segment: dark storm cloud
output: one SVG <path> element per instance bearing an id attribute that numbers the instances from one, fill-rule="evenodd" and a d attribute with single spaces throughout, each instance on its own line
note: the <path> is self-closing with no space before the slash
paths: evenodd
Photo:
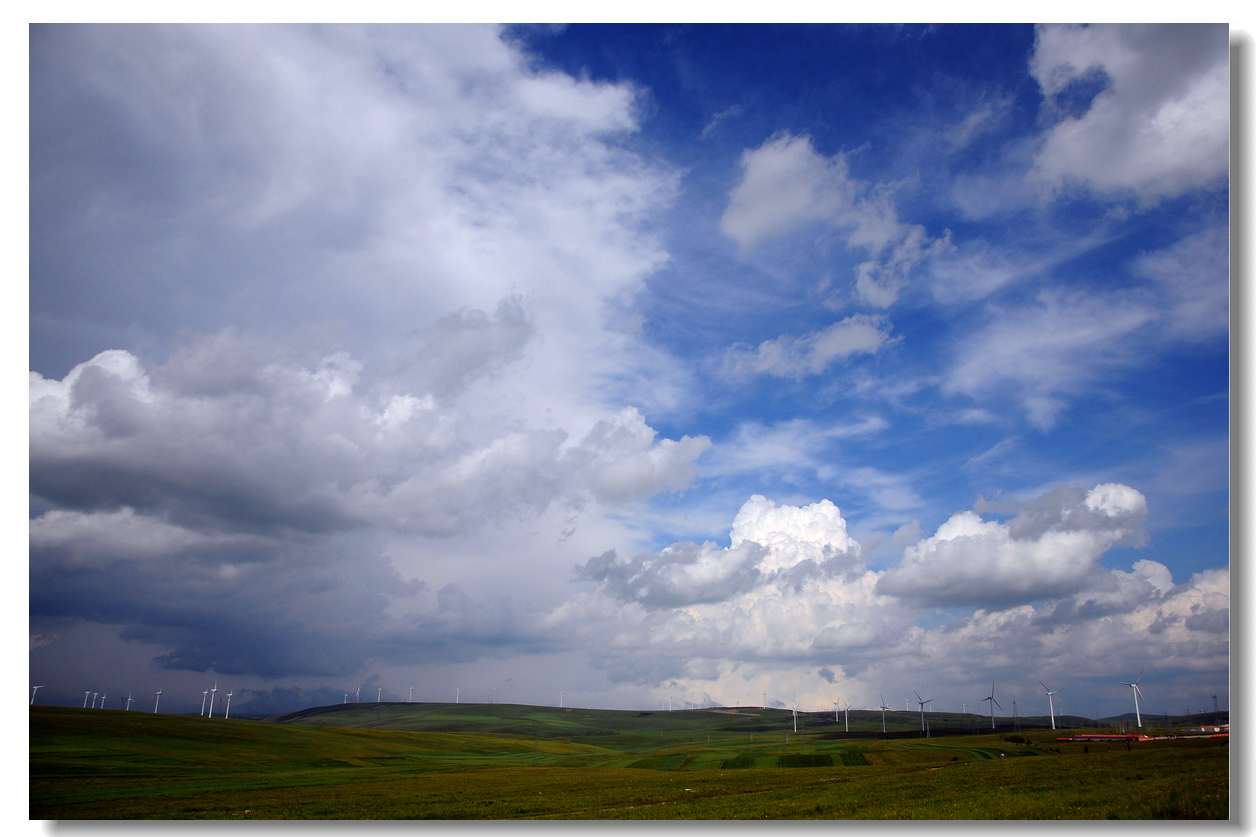
<path id="1" fill-rule="evenodd" d="M 468 533 L 513 515 L 539 514 L 553 503 L 579 504 L 593 497 L 630 503 L 687 480 L 706 440 L 660 440 L 633 409 L 599 421 L 581 443 L 563 448 L 566 434 L 558 430 L 510 430 L 487 440 L 470 438 L 459 411 L 441 409 L 435 399 L 359 384 L 362 365 L 343 353 L 307 361 L 288 353 L 260 354 L 259 344 L 225 333 L 179 350 L 165 365 L 149 367 L 128 352 L 111 351 L 77 367 L 62 381 L 31 377 L 30 487 L 41 511 L 30 521 L 32 621 L 72 616 L 124 627 L 123 638 L 170 647 L 155 663 L 161 667 L 269 677 L 346 674 L 371 656 L 412 664 L 550 647 L 508 601 L 478 602 L 451 584 L 438 590 L 434 610 L 407 617 L 385 615 L 390 603 L 415 596 L 427 587 L 421 579 L 404 581 L 383 554 L 387 531 L 441 537 Z M 527 335 L 512 303 L 492 318 L 467 311 L 444 323 L 444 343 L 426 360 L 435 380 L 447 364 L 457 382 L 477 368 L 507 362 L 518 341 L 500 334 Z"/>

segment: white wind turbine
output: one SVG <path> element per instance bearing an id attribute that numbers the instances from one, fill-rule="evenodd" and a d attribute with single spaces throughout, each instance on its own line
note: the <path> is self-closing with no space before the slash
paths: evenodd
<path id="1" fill-rule="evenodd" d="M 382 687 L 379 687 L 377 691 L 377 703 L 380 702 L 382 695 Z"/>
<path id="2" fill-rule="evenodd" d="M 91 708 L 94 709 L 96 708 L 97 698 L 100 693 L 98 692 L 92 692 L 92 703 Z"/>
<path id="3" fill-rule="evenodd" d="M 921 715 L 921 731 L 925 731 L 925 726 L 924 709 L 925 705 L 933 700 L 933 699 L 922 700 L 918 693 L 913 692 L 916 696 L 918 701 Z"/>
<path id="4" fill-rule="evenodd" d="M 101 693 L 100 709 L 105 709 L 105 702 L 107 698 L 107 694 Z"/>
<path id="5" fill-rule="evenodd" d="M 125 707 L 124 711 L 129 711 L 129 705 L 133 702 L 132 698 L 129 693 L 126 700 Z"/>
<path id="6" fill-rule="evenodd" d="M 795 697 L 792 704 L 793 726 L 793 731 L 797 734 L 797 702 Z"/>
<path id="7" fill-rule="evenodd" d="M 994 697 L 995 687 L 994 681 L 992 681 L 992 686 L 991 695 L 981 700 L 986 701 L 990 701 L 990 713 L 992 729 L 995 729 L 994 711 L 994 707 L 997 706 L 1001 709 L 1001 705 L 999 705 Z"/>
<path id="8" fill-rule="evenodd" d="M 88 697 L 92 694 L 90 690 L 85 691 L 85 697 L 82 709 L 83 708 L 87 708 Z"/>
<path id="9" fill-rule="evenodd" d="M 1130 686 L 1133 692 L 1136 712 L 1137 727 L 1141 728 L 1141 717 L 1139 707 L 1138 699 L 1141 695 L 1141 691 L 1139 685 L 1141 678 L 1145 672 L 1145 665 L 1138 679 L 1132 683 L 1118 681 L 1123 685 Z"/>
<path id="10" fill-rule="evenodd" d="M 845 716 L 845 732 L 849 733 L 849 710 L 852 705 L 847 702 L 844 708 Z"/>
<path id="11" fill-rule="evenodd" d="M 359 686 L 356 691 L 355 698 L 355 703 L 360 702 L 360 695 L 361 687 Z"/>
<path id="12" fill-rule="evenodd" d="M 214 687 L 210 690 L 209 709 L 209 713 L 208 717 L 212 718 L 214 703 L 216 696 L 217 686 L 215 681 Z"/>
<path id="13" fill-rule="evenodd" d="M 347 704 L 347 692 L 344 693 L 344 698 L 342 702 L 342 706 L 343 705 Z"/>
<path id="14" fill-rule="evenodd" d="M 1064 687 L 1053 691 L 1048 688 L 1040 679 L 1039 682 L 1043 687 L 1049 699 L 1049 704 L 1051 716 L 1052 730 L 1056 729 L 1054 716 L 1053 701 L 1053 695 L 1061 691 Z"/>
<path id="15" fill-rule="evenodd" d="M 209 693 L 209 689 L 203 691 L 203 699 L 201 711 L 201 716 L 204 716 L 205 712 L 205 707 Z"/>
<path id="16" fill-rule="evenodd" d="M 879 695 L 881 698 L 881 704 L 879 708 L 881 709 L 883 717 L 883 733 L 886 733 L 886 725 L 885 712 L 891 708 L 886 704 L 884 700 L 883 695 Z"/>
<path id="17" fill-rule="evenodd" d="M 840 702 L 832 702 L 835 707 L 835 723 L 840 721 Z"/>
<path id="18" fill-rule="evenodd" d="M 225 714 L 223 719 L 229 719 L 229 715 L 230 703 L 233 693 L 229 691 L 227 694 L 227 701 Z"/>
<path id="19" fill-rule="evenodd" d="M 36 693 L 39 688 L 43 688 L 43 685 L 42 685 L 32 687 L 32 693 L 31 697 L 30 704 L 33 705 Z"/>
<path id="20" fill-rule="evenodd" d="M 160 697 L 163 691 L 159 689 L 156 693 L 156 697 L 155 704 L 153 712 L 156 714 L 159 705 Z"/>
<path id="21" fill-rule="evenodd" d="M 407 703 L 412 702 L 413 691 L 413 687 L 409 687 L 409 695 Z M 347 694 L 346 697 L 347 699 Z"/>

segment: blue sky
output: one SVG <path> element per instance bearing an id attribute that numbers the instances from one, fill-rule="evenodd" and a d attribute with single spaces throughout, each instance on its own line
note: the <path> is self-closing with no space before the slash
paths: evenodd
<path id="1" fill-rule="evenodd" d="M 818 711 L 840 698 L 871 709 L 884 696 L 930 691 L 940 708 L 975 707 L 992 679 L 1028 714 L 1047 707 L 1037 680 L 1069 685 L 1056 710 L 1095 716 L 1129 710 L 1121 685 L 1142 667 L 1152 712 L 1179 712 L 1229 688 L 1228 35 L 1226 26 L 282 26 L 56 26 L 31 29 L 30 448 L 30 666 L 42 700 L 76 705 L 80 690 L 164 691 L 163 706 L 187 712 L 215 678 L 258 712 L 328 702 L 365 684 L 393 697 L 500 699 L 627 708 L 658 706 L 670 696 L 703 705 L 798 700 Z"/>

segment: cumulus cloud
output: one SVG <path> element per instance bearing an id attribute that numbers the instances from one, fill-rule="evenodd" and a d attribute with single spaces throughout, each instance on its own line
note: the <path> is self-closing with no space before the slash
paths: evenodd
<path id="1" fill-rule="evenodd" d="M 1147 504 L 1142 494 L 1129 486 L 1107 482 L 1088 490 L 1064 486 L 1020 506 L 1018 515 L 1006 523 L 988 522 L 967 511 L 954 516 L 933 535 L 908 546 L 899 567 L 880 572 L 868 570 L 839 510 L 828 501 L 803 506 L 779 505 L 759 495 L 749 498 L 733 520 L 727 548 L 683 543 L 624 562 L 610 551 L 577 567 L 577 577 L 600 585 L 592 594 L 581 594 L 549 614 L 546 632 L 557 637 L 577 626 L 599 639 L 600 657 L 594 661 L 614 683 L 641 683 L 664 695 L 676 690 L 706 695 L 717 703 L 759 703 L 761 691 L 795 694 L 813 709 L 830 703 L 833 691 L 870 707 L 889 683 L 906 683 L 926 670 L 943 695 L 975 687 L 975 672 L 1020 671 L 1025 659 L 1037 659 L 1043 671 L 1067 669 L 1079 676 L 1107 675 L 1127 662 L 1131 651 L 1189 671 L 1225 667 L 1229 575 L 1224 570 L 1203 572 L 1178 585 L 1161 563 L 1141 559 L 1129 570 L 1100 568 L 1096 559 L 1115 543 L 1139 543 Z M 918 625 L 919 605 L 974 608 L 971 613 L 926 630 Z M 899 532 L 899 541 L 918 537 L 910 525 Z"/>
<path id="2" fill-rule="evenodd" d="M 1102 484 L 1089 491 L 1063 486 L 1023 506 L 1018 516 L 1006 524 L 985 520 L 969 510 L 952 516 L 930 537 L 906 548 L 900 564 L 886 573 L 877 584 L 878 592 L 935 606 L 963 606 L 1001 608 L 1021 603 L 1059 598 L 1092 585 L 1098 558 L 1115 543 L 1139 541 L 1147 501 L 1140 492 L 1121 484 Z"/>
<path id="3" fill-rule="evenodd" d="M 1172 197 L 1192 189 L 1224 187 L 1228 168 L 1229 106 L 1229 52 L 1226 25 L 1046 25 L 1039 25 L 1029 70 L 1062 118 L 1048 129 L 1034 162 L 1033 177 L 1053 189 L 1066 188 L 1076 184 L 1108 197 L 1130 192 L 1146 202 Z"/>
<path id="4" fill-rule="evenodd" d="M 895 302 L 911 271 L 922 261 L 949 246 L 948 239 L 930 240 L 923 227 L 900 221 L 888 189 L 870 187 L 850 177 L 849 166 L 843 155 L 826 158 L 816 152 L 810 138 L 783 133 L 741 155 L 742 178 L 729 194 L 729 204 L 721 218 L 719 228 L 746 252 L 767 240 L 809 228 L 840 232 L 847 247 L 869 254 L 870 258 L 855 267 L 855 291 L 864 302 L 884 309 Z"/>
<path id="5" fill-rule="evenodd" d="M 650 609 L 685 606 L 698 603 L 722 601 L 754 587 L 760 578 L 759 564 L 767 550 L 751 541 L 729 549 L 719 549 L 708 541 L 701 546 L 691 543 L 676 544 L 657 553 L 638 556 L 629 561 L 618 561 L 616 553 L 612 550 L 576 568 L 576 578 L 600 582 L 603 591 L 624 602 L 637 602 Z"/>
<path id="6" fill-rule="evenodd" d="M 799 337 L 784 336 L 763 342 L 755 349 L 740 343 L 730 347 L 725 354 L 722 373 L 725 377 L 736 378 L 765 373 L 776 376 L 800 379 L 805 376 L 823 373 L 836 361 L 841 361 L 857 354 L 874 354 L 891 342 L 888 325 L 882 317 L 863 315 L 853 315 L 824 329 Z"/>
<path id="7" fill-rule="evenodd" d="M 628 502 L 684 486 L 694 476 L 694 461 L 710 443 L 705 437 L 660 441 L 633 407 L 600 421 L 578 445 L 566 446 L 564 430 L 502 427 L 491 439 L 477 439 L 463 429 L 457 409 L 439 408 L 429 394 L 356 388 L 362 365 L 343 352 L 308 364 L 260 360 L 251 375 L 213 393 L 189 391 L 177 359 L 151 376 L 140 359 L 115 349 L 76 367 L 60 382 L 31 373 L 31 491 L 38 496 L 72 508 L 116 510 L 124 506 L 194 525 L 233 531 L 328 531 L 370 524 L 436 534 L 467 531 L 492 517 L 525 509 L 537 514 L 552 502 L 589 492 L 603 502 Z"/>

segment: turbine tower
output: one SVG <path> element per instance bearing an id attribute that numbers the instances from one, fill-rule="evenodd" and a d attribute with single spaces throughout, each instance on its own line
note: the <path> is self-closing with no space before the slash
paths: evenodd
<path id="1" fill-rule="evenodd" d="M 233 694 L 232 692 L 227 692 L 227 701 L 225 714 L 223 719 L 229 719 L 229 711 L 231 698 Z"/>
<path id="2" fill-rule="evenodd" d="M 981 700 L 986 701 L 990 701 L 990 713 L 992 729 L 995 729 L 994 711 L 994 707 L 997 706 L 1001 709 L 1001 705 L 999 705 L 994 697 L 995 687 L 994 681 L 992 681 L 992 686 L 991 695 Z"/>
<path id="3" fill-rule="evenodd" d="M 409 687 L 409 695 L 407 703 L 412 702 L 413 692 L 413 687 Z"/>
<path id="4" fill-rule="evenodd" d="M 38 689 L 44 687 L 42 684 L 38 686 L 32 686 L 32 693 L 30 703 L 32 706 Z"/>
<path id="5" fill-rule="evenodd" d="M 796 699 L 793 699 L 792 707 L 793 725 L 793 731 L 797 734 L 797 704 Z"/>
<path id="6" fill-rule="evenodd" d="M 92 703 L 91 708 L 94 709 L 96 708 L 97 698 L 100 693 L 98 692 L 92 692 Z"/>
<path id="7" fill-rule="evenodd" d="M 129 711 L 129 705 L 133 702 L 132 698 L 129 693 L 125 705 L 125 711 Z"/>
<path id="8" fill-rule="evenodd" d="M 835 722 L 840 721 L 840 702 L 832 702 L 835 707 Z"/>
<path id="9" fill-rule="evenodd" d="M 917 698 L 919 705 L 921 716 L 921 732 L 925 731 L 925 726 L 924 709 L 925 705 L 933 700 L 932 698 L 925 700 L 920 698 L 919 694 L 914 692 Z"/>
<path id="10" fill-rule="evenodd" d="M 89 690 L 85 691 L 85 697 L 82 709 L 83 708 L 87 708 L 88 697 L 92 694 Z"/>
<path id="11" fill-rule="evenodd" d="M 204 717 L 205 711 L 205 706 L 209 693 L 209 689 L 203 691 L 203 699 L 202 706 L 200 714 Z"/>
<path id="12" fill-rule="evenodd" d="M 355 703 L 361 702 L 360 701 L 360 695 L 361 687 L 359 686 L 356 691 L 355 698 Z"/>
<path id="13" fill-rule="evenodd" d="M 1135 705 L 1137 726 L 1141 729 L 1141 715 L 1140 715 L 1138 699 L 1141 694 L 1139 684 L 1145 670 L 1144 666 L 1137 680 L 1132 683 L 1122 682 L 1118 681 L 1123 685 L 1130 686 L 1133 692 Z"/>
<path id="14" fill-rule="evenodd" d="M 1039 682 L 1043 687 L 1049 699 L 1049 704 L 1051 715 L 1052 730 L 1056 729 L 1054 716 L 1053 701 L 1053 695 L 1061 691 L 1064 687 L 1053 691 L 1048 688 L 1040 679 Z"/>
<path id="15" fill-rule="evenodd" d="M 377 703 L 380 702 L 382 695 L 382 687 L 379 687 L 377 691 Z"/>
<path id="16" fill-rule="evenodd" d="M 212 718 L 214 703 L 216 695 L 217 688 L 216 681 L 213 687 L 210 691 L 209 708 L 209 713 L 208 717 Z"/>
<path id="17" fill-rule="evenodd" d="M 160 697 L 163 691 L 159 689 L 156 693 L 156 698 L 153 713 L 156 714 L 159 705 Z"/>
<path id="18" fill-rule="evenodd" d="M 883 717 L 883 733 L 886 733 L 886 725 L 885 712 L 891 708 L 886 704 L 884 700 L 883 695 L 879 695 L 881 698 L 881 704 L 879 708 L 881 709 Z"/>
<path id="19" fill-rule="evenodd" d="M 847 702 L 844 708 L 845 714 L 845 732 L 849 733 L 849 710 L 852 705 Z"/>
<path id="20" fill-rule="evenodd" d="M 101 693 L 100 709 L 105 709 L 105 702 L 107 698 L 107 694 Z"/>

